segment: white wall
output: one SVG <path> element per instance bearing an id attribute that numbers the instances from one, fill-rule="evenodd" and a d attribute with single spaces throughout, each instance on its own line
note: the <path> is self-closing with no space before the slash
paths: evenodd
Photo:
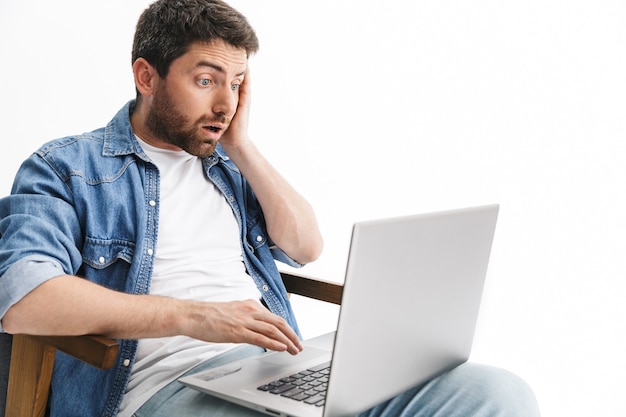
<path id="1" fill-rule="evenodd" d="M 501 202 L 501 213 L 472 360 L 507 367 L 527 379 L 535 389 L 545 417 L 624 416 L 626 409 L 623 401 L 626 342 L 626 203 L 623 197 L 626 174 L 626 3 L 619 0 L 557 0 L 395 1 L 391 2 L 332 0 L 310 2 L 237 0 L 232 2 L 249 17 L 261 38 L 261 51 L 252 61 L 255 96 L 252 134 L 266 155 L 315 205 L 327 244 L 321 260 L 305 268 L 304 273 L 341 281 L 353 221 L 493 202 Z M 103 126 L 133 93 L 130 65 L 130 45 L 136 19 L 148 0 L 39 1 L 0 0 L 0 116 L 3 150 L 0 156 L 0 193 L 7 194 L 17 165 L 43 141 Z M 315 307 L 298 301 L 297 305 L 307 336 L 332 328 L 336 309 Z"/>

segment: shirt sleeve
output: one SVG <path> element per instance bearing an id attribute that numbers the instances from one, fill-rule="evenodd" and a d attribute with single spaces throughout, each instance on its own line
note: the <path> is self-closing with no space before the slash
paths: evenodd
<path id="1" fill-rule="evenodd" d="M 59 275 L 74 274 L 82 264 L 82 257 L 78 248 L 80 237 L 80 226 L 66 186 L 46 163 L 35 154 L 22 165 L 16 177 L 11 195 L 0 200 L 0 288 L 0 318 L 14 304 L 42 283 Z"/>
<path id="2" fill-rule="evenodd" d="M 2 276 L 2 285 L 3 291 L 0 292 L 0 317 L 4 317 L 4 315 L 8 309 L 35 288 L 47 281 L 55 277 L 60 276 L 65 274 L 60 264 L 54 259 L 41 256 L 33 255 L 19 260 L 11 265 Z M 4 331 L 0 322 L 0 332 Z"/>
<path id="3" fill-rule="evenodd" d="M 283 263 L 291 267 L 300 268 L 305 265 L 296 261 L 291 258 L 281 249 L 275 245 L 270 247 L 271 252 L 274 259 Z"/>

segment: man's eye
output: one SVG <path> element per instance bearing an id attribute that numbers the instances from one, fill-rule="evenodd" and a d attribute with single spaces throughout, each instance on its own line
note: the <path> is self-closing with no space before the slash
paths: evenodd
<path id="1" fill-rule="evenodd" d="M 231 86 L 231 90 L 235 91 L 239 89 L 240 85 L 241 84 L 232 84 Z"/>
<path id="2" fill-rule="evenodd" d="M 201 86 L 209 86 L 211 84 L 211 80 L 209 79 L 203 78 L 205 79 L 199 79 L 198 82 Z"/>

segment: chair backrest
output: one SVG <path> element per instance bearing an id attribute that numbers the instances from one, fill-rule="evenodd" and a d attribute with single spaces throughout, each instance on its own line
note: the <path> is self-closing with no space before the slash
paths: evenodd
<path id="1" fill-rule="evenodd" d="M 4 333 L 0 333 L 0 417 L 4 417 L 5 413 L 8 383 L 12 342 L 12 335 Z"/>

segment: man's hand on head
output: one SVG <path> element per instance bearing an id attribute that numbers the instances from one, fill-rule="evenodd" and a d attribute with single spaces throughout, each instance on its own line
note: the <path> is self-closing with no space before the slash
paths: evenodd
<path id="1" fill-rule="evenodd" d="M 237 109 L 228 128 L 220 139 L 220 143 L 224 146 L 227 152 L 229 147 L 237 147 L 241 142 L 249 140 L 248 131 L 251 102 L 251 86 L 250 69 L 248 68 L 243 81 L 239 87 L 239 99 Z"/>

